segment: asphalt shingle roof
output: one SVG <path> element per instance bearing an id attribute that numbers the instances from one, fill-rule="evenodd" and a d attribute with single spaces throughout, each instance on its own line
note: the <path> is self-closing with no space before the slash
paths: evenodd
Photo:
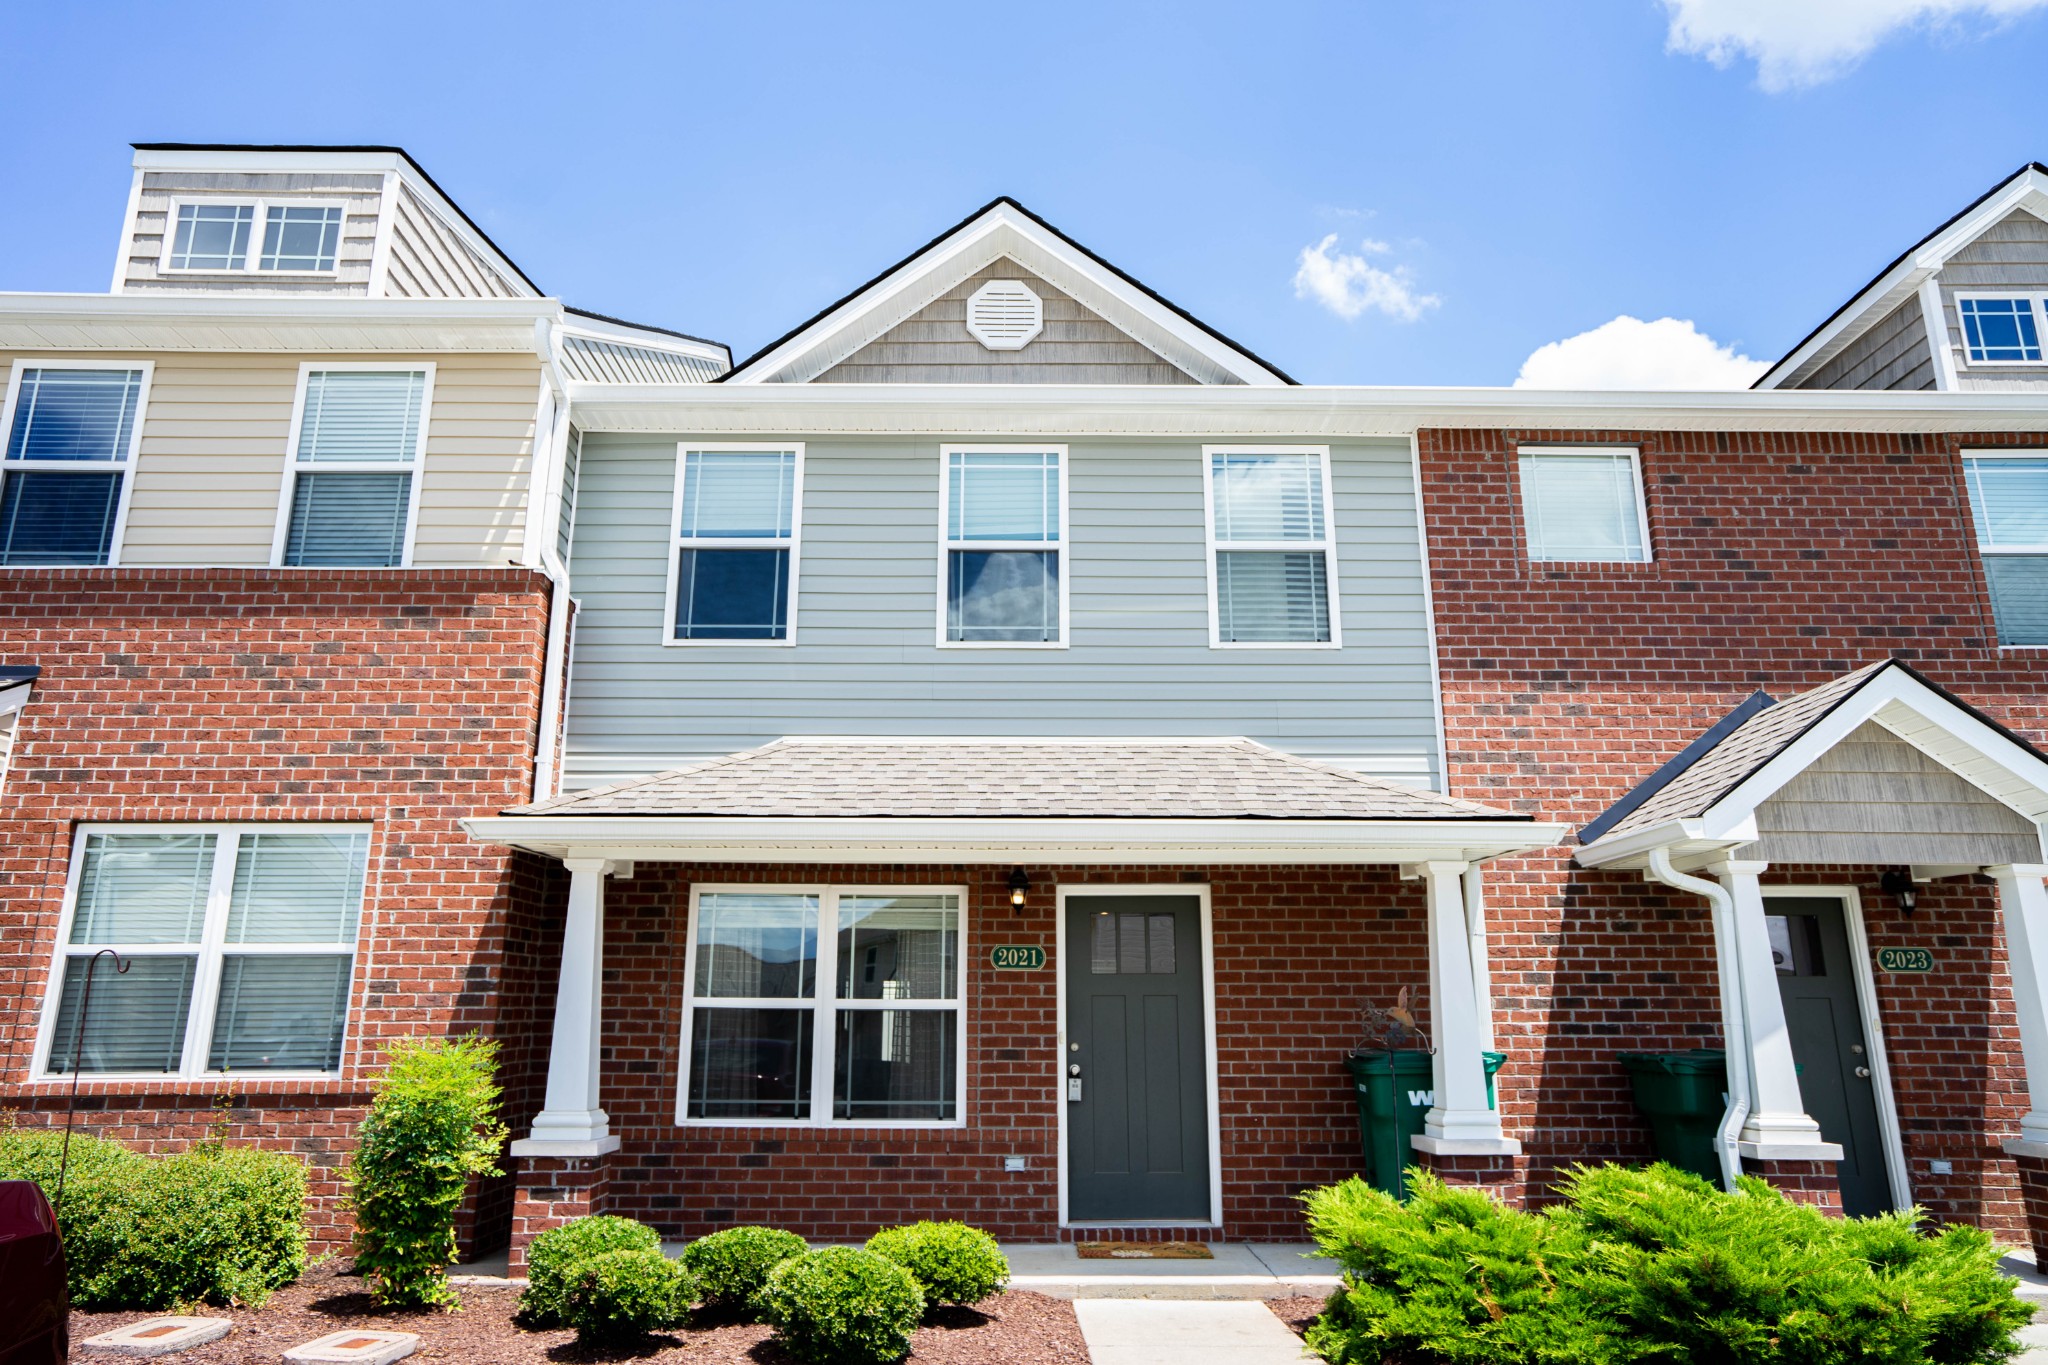
<path id="1" fill-rule="evenodd" d="M 1527 820 L 1531 817 L 1460 800 L 1284 753 L 1247 739 L 1084 740 L 791 738 L 705 763 L 509 810 L 507 815 L 769 818 L 1026 818 L 1356 820 Z"/>

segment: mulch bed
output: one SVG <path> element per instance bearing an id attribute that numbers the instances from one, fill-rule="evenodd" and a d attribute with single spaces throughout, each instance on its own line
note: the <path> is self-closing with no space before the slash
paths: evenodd
<path id="1" fill-rule="evenodd" d="M 458 1286 L 463 1312 L 392 1313 L 378 1309 L 343 1260 L 311 1268 L 299 1283 L 272 1296 L 262 1310 L 201 1308 L 200 1314 L 233 1318 L 236 1328 L 220 1340 L 165 1359 L 168 1365 L 274 1365 L 286 1349 L 345 1328 L 417 1332 L 422 1344 L 411 1360 L 461 1362 L 465 1365 L 575 1365 L 611 1361 L 693 1362 L 697 1365 L 798 1365 L 771 1341 L 771 1329 L 757 1324 L 706 1319 L 625 1349 L 581 1348 L 569 1330 L 525 1331 L 512 1323 L 520 1290 L 490 1286 Z M 911 1360 L 926 1365 L 1085 1365 L 1089 1358 L 1070 1302 L 1013 1291 L 991 1298 L 974 1309 L 942 1309 L 915 1332 Z M 87 1337 L 158 1314 L 132 1312 L 72 1313 L 73 1346 Z"/>
<path id="2" fill-rule="evenodd" d="M 1304 1335 L 1308 1328 L 1324 1310 L 1328 1296 L 1294 1296 L 1266 1300 L 1267 1306 L 1286 1325 L 1298 1335 Z"/>

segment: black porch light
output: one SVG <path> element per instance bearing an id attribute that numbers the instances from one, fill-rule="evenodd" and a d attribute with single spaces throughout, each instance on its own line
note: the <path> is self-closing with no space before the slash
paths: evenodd
<path id="1" fill-rule="evenodd" d="M 1893 868 L 1883 874 L 1880 881 L 1880 890 L 1895 897 L 1897 905 L 1903 914 L 1909 916 L 1913 914 L 1917 904 L 1917 889 L 1909 870 L 1904 868 Z"/>
<path id="2" fill-rule="evenodd" d="M 1030 883 L 1027 875 L 1021 867 L 1014 867 L 1007 881 L 1011 903 L 1020 913 L 1025 904 Z"/>

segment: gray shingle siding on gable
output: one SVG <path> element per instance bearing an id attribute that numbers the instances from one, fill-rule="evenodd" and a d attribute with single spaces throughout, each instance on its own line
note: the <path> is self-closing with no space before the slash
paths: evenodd
<path id="1" fill-rule="evenodd" d="M 1936 380 L 1918 295 L 1908 298 L 1836 356 L 1799 381 L 1795 387 L 1812 389 L 1919 390 L 1935 388 Z"/>
<path id="2" fill-rule="evenodd" d="M 2048 222 L 2024 211 L 2015 211 L 1958 251 L 1943 266 L 1939 275 L 1947 330 L 1955 359 L 1959 390 L 2031 390 L 2048 388 L 2048 368 L 2018 369 L 2007 366 L 1970 367 L 1963 342 L 1955 299 L 1957 293 L 2006 288 L 2031 291 L 2048 290 Z"/>
<path id="3" fill-rule="evenodd" d="M 384 176 L 378 173 L 185 172 L 149 171 L 144 174 L 131 238 L 123 245 L 123 288 L 130 291 L 175 290 L 187 293 L 198 287 L 217 293 L 257 292 L 363 296 L 368 293 Z M 337 271 L 332 275 L 306 277 L 247 271 L 158 274 L 172 226 L 171 207 L 175 200 L 249 201 L 259 196 L 341 203 L 345 210 L 337 251 Z M 260 225 L 252 235 L 252 251 L 261 240 Z"/>
<path id="4" fill-rule="evenodd" d="M 580 602 L 568 719 L 567 783 L 573 788 L 634 776 L 800 734 L 1082 736 L 1240 736 L 1372 774 L 1434 787 L 1439 781 L 1423 578 L 1409 448 L 1399 441 L 1332 446 L 1335 524 L 1344 647 L 1340 650 L 1213 650 L 1209 647 L 1200 441 L 1069 439 L 1070 647 L 1059 651 L 936 648 L 941 440 L 928 437 L 807 439 L 796 646 L 662 646 L 663 613 L 677 436 L 591 434 L 583 439 L 571 589 Z"/>

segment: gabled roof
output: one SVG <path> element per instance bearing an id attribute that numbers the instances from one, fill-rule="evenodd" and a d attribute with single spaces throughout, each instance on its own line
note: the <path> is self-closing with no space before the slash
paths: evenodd
<path id="1" fill-rule="evenodd" d="M 947 289 L 998 258 L 1007 257 L 1045 279 L 1202 382 L 1271 385 L 1295 384 L 1289 376 L 1075 241 L 1013 199 L 1001 196 L 737 365 L 721 382 L 748 384 L 813 378 L 943 294 Z"/>
<path id="2" fill-rule="evenodd" d="M 1826 361 L 1851 344 L 1863 331 L 1889 314 L 1953 255 L 2016 210 L 2025 210 L 2048 220 L 2048 165 L 2032 161 L 1994 186 L 1899 255 L 1753 383 L 1752 388 L 1776 388 L 1789 379 Z"/>

